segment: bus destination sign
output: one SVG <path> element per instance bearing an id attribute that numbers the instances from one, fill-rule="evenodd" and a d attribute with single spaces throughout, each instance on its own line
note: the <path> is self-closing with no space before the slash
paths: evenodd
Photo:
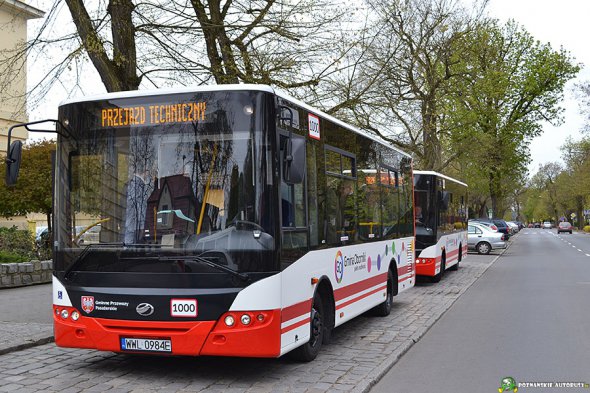
<path id="1" fill-rule="evenodd" d="M 190 123 L 198 121 L 203 121 L 205 118 L 206 102 L 186 102 L 175 104 L 166 104 L 144 105 L 126 107 L 106 108 L 101 110 L 101 123 L 102 127 L 122 127 L 133 126 L 156 125 L 179 123 Z"/>

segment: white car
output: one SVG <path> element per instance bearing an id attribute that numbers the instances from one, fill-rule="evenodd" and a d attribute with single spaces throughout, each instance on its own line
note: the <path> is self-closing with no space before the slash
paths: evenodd
<path id="1" fill-rule="evenodd" d="M 551 229 L 553 227 L 551 222 L 547 221 L 545 221 L 544 223 L 543 221 L 542 228 L 545 229 Z"/>
<path id="2" fill-rule="evenodd" d="M 512 233 L 514 233 L 514 234 L 519 232 L 519 227 L 516 223 L 511 221 L 507 221 L 507 224 L 510 228 Z"/>
<path id="3" fill-rule="evenodd" d="M 476 250 L 480 254 L 489 254 L 494 249 L 500 248 L 501 249 L 506 248 L 505 235 L 502 233 L 487 226 L 475 223 L 468 223 L 468 248 Z"/>

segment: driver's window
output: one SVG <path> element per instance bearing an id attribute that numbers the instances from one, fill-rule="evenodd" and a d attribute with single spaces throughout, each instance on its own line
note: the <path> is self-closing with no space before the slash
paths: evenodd
<path id="1" fill-rule="evenodd" d="M 282 238 L 281 264 L 283 269 L 304 255 L 308 247 L 308 231 L 306 215 L 306 203 L 305 188 L 306 180 L 298 184 L 286 184 L 283 178 L 281 180 L 280 196 L 281 202 Z M 280 159 L 281 165 L 284 165 L 284 159 L 288 137 L 281 134 L 280 141 Z M 283 173 L 283 167 L 280 172 Z"/>

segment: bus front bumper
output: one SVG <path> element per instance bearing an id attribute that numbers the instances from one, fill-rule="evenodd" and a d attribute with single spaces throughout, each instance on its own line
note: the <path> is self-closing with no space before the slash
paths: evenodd
<path id="1" fill-rule="evenodd" d="M 278 357 L 280 353 L 280 325 L 281 317 L 280 310 L 275 310 L 256 312 L 230 312 L 225 314 L 217 321 L 137 321 L 104 319 L 81 316 L 75 321 L 70 317 L 75 310 L 74 308 L 54 305 L 53 313 L 55 342 L 59 347 L 82 348 L 124 353 L 140 353 L 160 355 L 180 355 L 197 356 L 202 355 L 252 357 Z M 144 351 L 123 349 L 123 339 L 169 340 L 171 350 L 153 351 Z M 251 314 L 251 323 L 246 327 L 240 321 L 240 317 L 245 314 Z M 234 316 L 235 324 L 230 328 L 223 322 L 230 313 Z M 64 308 L 68 313 L 68 317 L 62 318 Z M 259 314 L 264 316 L 262 321 L 256 318 Z"/>
<path id="2" fill-rule="evenodd" d="M 422 258 L 420 257 L 416 259 L 416 275 L 425 276 L 429 276 L 433 277 L 440 272 L 441 264 L 440 258 Z"/>

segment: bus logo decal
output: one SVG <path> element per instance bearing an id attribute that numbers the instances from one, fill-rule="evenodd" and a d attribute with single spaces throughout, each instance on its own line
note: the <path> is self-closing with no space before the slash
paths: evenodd
<path id="1" fill-rule="evenodd" d="M 344 266 L 344 260 L 341 251 L 338 251 L 336 255 L 335 262 L 335 278 L 337 282 L 337 283 L 341 283 L 343 278 Z"/>
<path id="2" fill-rule="evenodd" d="M 154 308 L 151 304 L 147 303 L 140 303 L 136 308 L 137 313 L 142 316 L 149 316 L 153 314 L 154 312 Z"/>
<path id="3" fill-rule="evenodd" d="M 81 306 L 83 311 L 87 313 L 91 313 L 94 309 L 94 297 L 92 296 L 82 296 L 81 299 Z"/>

